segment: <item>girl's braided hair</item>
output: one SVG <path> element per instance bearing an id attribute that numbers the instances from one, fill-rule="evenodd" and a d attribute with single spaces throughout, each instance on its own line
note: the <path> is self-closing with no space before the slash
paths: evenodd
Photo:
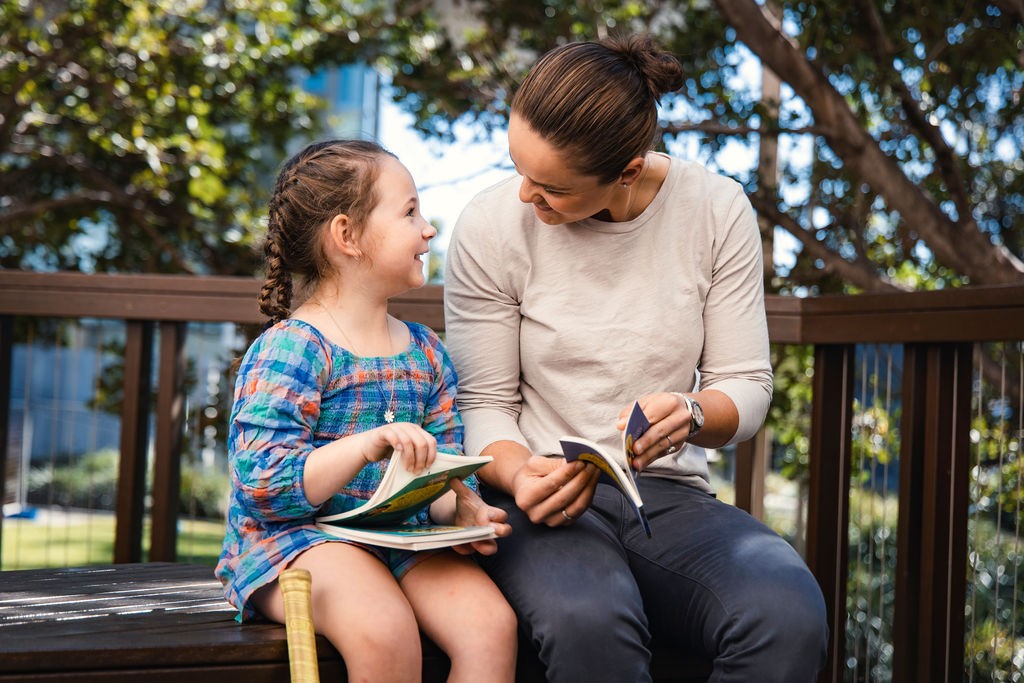
<path id="1" fill-rule="evenodd" d="M 330 140 L 311 144 L 287 161 L 279 173 L 269 205 L 268 228 L 263 246 L 266 262 L 265 280 L 260 292 L 258 302 L 261 312 L 269 317 L 268 326 L 288 317 L 291 311 L 294 275 L 299 275 L 305 288 L 313 286 L 330 272 L 331 267 L 323 248 L 323 230 L 336 215 L 346 214 L 359 231 L 378 200 L 374 187 L 379 171 L 378 163 L 388 152 L 375 142 L 357 140 Z"/>

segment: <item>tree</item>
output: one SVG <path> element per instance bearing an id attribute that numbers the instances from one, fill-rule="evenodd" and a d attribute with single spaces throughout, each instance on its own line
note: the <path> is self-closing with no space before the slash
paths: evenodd
<path id="1" fill-rule="evenodd" d="M 810 141 L 811 154 L 782 157 L 782 182 L 741 171 L 760 217 L 793 235 L 801 246 L 796 265 L 775 288 L 808 287 L 818 291 L 891 289 L 966 284 L 1020 283 L 1024 277 L 1024 107 L 1024 6 L 1017 0 L 966 3 L 925 0 L 896 3 L 872 0 L 781 3 L 781 17 L 753 0 L 576 3 L 550 0 L 525 6 L 511 0 L 479 0 L 463 3 L 479 20 L 435 38 L 440 54 L 394 73 L 404 103 L 417 114 L 420 127 L 429 134 L 443 134 L 452 116 L 461 115 L 492 125 L 506 116 L 506 96 L 536 55 L 561 41 L 599 37 L 616 30 L 647 31 L 680 57 L 690 77 L 681 92 L 665 101 L 665 144 L 694 133 L 702 134 L 709 159 L 732 142 L 751 147 L 767 136 L 780 139 L 788 150 Z M 773 116 L 774 102 L 761 102 L 760 89 L 746 78 L 750 53 L 786 85 L 778 116 Z M 441 92 L 430 86 L 447 83 Z"/>
<path id="2" fill-rule="evenodd" d="M 771 150 L 768 141 L 778 141 L 778 177 L 759 177 L 758 164 L 728 170 L 746 185 L 763 225 L 787 231 L 799 245 L 795 264 L 768 282 L 774 291 L 807 288 L 810 292 L 1008 283 L 1024 280 L 1024 6 L 1020 0 L 986 0 L 965 5 L 950 0 L 781 2 L 776 11 L 753 0 L 440 0 L 397 4 L 388 0 L 201 1 L 79 0 L 73 3 L 0 1 L 0 266 L 79 269 L 83 247 L 97 270 L 250 272 L 256 262 L 250 248 L 262 212 L 270 173 L 290 140 L 316 135 L 318 102 L 298 87 L 296 75 L 360 59 L 389 72 L 399 99 L 426 135 L 447 137 L 455 120 L 476 121 L 483 129 L 505 126 L 509 95 L 538 54 L 565 40 L 590 39 L 617 31 L 647 31 L 680 57 L 689 76 L 680 93 L 666 99 L 663 145 L 676 150 L 697 135 L 701 144 L 692 148 L 714 166 L 724 150 Z M 761 91 L 757 64 L 763 64 L 781 80 L 782 102 Z M 760 164 L 760 176 L 775 176 L 774 163 Z"/>
<path id="3" fill-rule="evenodd" d="M 107 271 L 251 273 L 258 260 L 251 249 L 272 176 L 290 141 L 313 138 L 319 131 L 321 102 L 300 88 L 301 76 L 322 68 L 374 58 L 379 45 L 408 43 L 410 34 L 424 28 L 380 2 L 206 2 L 202 0 L 80 0 L 69 2 L 0 0 L 0 107 L 0 267 Z"/>

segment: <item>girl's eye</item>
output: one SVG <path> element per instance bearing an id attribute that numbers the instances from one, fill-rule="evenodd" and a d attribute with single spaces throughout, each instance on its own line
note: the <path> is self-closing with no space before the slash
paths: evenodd
<path id="1" fill-rule="evenodd" d="M 416 210 L 415 208 L 411 208 L 406 212 L 406 217 L 412 217 L 416 214 Z"/>
<path id="2" fill-rule="evenodd" d="M 564 194 L 564 192 L 551 188 L 546 187 L 542 188 L 545 192 L 550 194 L 557 195 Z"/>

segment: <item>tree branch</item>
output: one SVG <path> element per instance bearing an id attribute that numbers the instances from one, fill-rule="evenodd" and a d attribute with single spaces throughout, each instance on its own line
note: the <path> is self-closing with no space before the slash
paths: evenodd
<path id="1" fill-rule="evenodd" d="M 958 163 L 958 159 L 943 137 L 938 127 L 929 122 L 918 101 L 910 91 L 899 72 L 893 65 L 893 60 L 896 50 L 886 34 L 884 25 L 875 3 L 870 0 L 858 0 L 858 5 L 867 18 L 872 30 L 878 39 L 871 42 L 876 61 L 895 71 L 895 79 L 885 79 L 889 86 L 893 88 L 899 99 L 908 120 L 934 150 L 939 173 L 946 181 L 947 187 L 955 202 L 961 223 L 971 218 L 972 211 L 965 179 Z"/>
<path id="2" fill-rule="evenodd" d="M 838 276 L 843 280 L 868 292 L 902 291 L 906 289 L 895 284 L 880 275 L 875 265 L 868 259 L 859 254 L 855 262 L 845 259 L 819 241 L 811 230 L 806 229 L 793 217 L 781 211 L 773 200 L 755 194 L 749 197 L 758 213 L 776 225 L 784 229 L 800 241 L 807 253 L 825 263 L 825 270 Z"/>
<path id="3" fill-rule="evenodd" d="M 764 137 L 778 137 L 782 135 L 808 135 L 823 136 L 826 130 L 819 126 L 812 126 L 790 129 L 780 129 L 746 125 L 742 126 L 736 126 L 710 121 L 704 121 L 695 123 L 671 123 L 662 127 L 663 131 L 670 134 L 676 134 L 690 132 L 702 132 L 711 135 L 734 135 L 739 136 L 753 134 Z"/>
<path id="4" fill-rule="evenodd" d="M 763 8 L 754 0 L 714 0 L 726 21 L 736 30 L 738 38 L 770 68 L 790 85 L 812 111 L 817 124 L 823 127 L 825 140 L 846 165 L 861 178 L 927 242 L 931 250 L 941 262 L 961 264 L 962 270 L 975 284 L 1002 284 L 1019 282 L 1024 274 L 1024 263 L 1003 246 L 994 244 L 979 229 L 971 214 L 963 216 L 961 224 L 955 225 L 920 187 L 909 179 L 897 163 L 883 152 L 878 143 L 862 126 L 842 96 L 819 69 L 811 63 L 792 40 L 773 27 Z"/>

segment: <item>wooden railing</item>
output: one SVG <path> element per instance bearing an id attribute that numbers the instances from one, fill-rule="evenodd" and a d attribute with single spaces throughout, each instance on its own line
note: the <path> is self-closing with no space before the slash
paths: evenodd
<path id="1" fill-rule="evenodd" d="M 858 344 L 901 344 L 903 365 L 901 404 L 898 544 L 896 565 L 893 681 L 960 680 L 964 671 L 964 614 L 967 555 L 969 436 L 971 413 L 972 357 L 978 342 L 1024 341 L 1024 285 L 914 293 L 804 298 L 769 296 L 766 301 L 770 338 L 774 344 L 814 345 L 806 557 L 825 594 L 832 634 L 829 664 L 821 680 L 843 681 L 852 431 L 855 358 Z M 114 560 L 121 563 L 142 559 L 146 456 L 150 442 L 154 449 L 149 560 L 174 560 L 179 482 L 185 328 L 188 322 L 262 323 L 254 301 L 259 283 L 245 278 L 32 273 L 0 271 L 0 465 L 7 459 L 14 319 L 19 316 L 35 318 L 108 318 L 126 321 L 124 376 Z M 757 514 L 763 490 L 764 450 L 755 439 L 737 447 L 736 504 Z M 444 327 L 440 286 L 428 286 L 393 301 L 392 312 L 399 318 L 419 321 L 440 330 Z M 151 396 L 155 396 L 155 434 L 149 434 Z M 0 466 L 0 492 L 6 467 Z"/>

